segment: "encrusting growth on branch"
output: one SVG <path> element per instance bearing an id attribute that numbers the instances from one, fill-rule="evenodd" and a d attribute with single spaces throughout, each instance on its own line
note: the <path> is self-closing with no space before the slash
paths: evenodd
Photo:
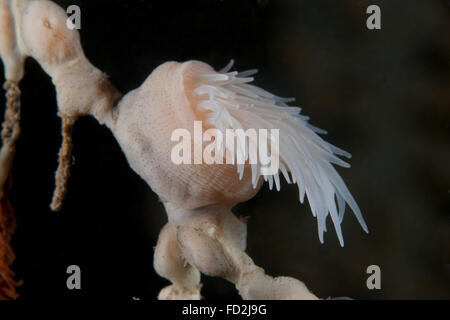
<path id="1" fill-rule="evenodd" d="M 21 109 L 20 96 L 21 92 L 17 84 L 11 81 L 7 81 L 4 86 L 6 93 L 6 106 L 4 122 L 3 121 L 2 138 L 3 144 L 0 153 L 0 195 L 2 195 L 2 191 L 10 174 L 11 169 L 15 152 L 15 144 L 20 135 L 20 107 Z"/>
<path id="2" fill-rule="evenodd" d="M 73 127 L 75 120 L 71 118 L 63 117 L 62 118 L 62 144 L 59 153 L 59 165 L 57 170 L 55 174 L 55 182 L 56 184 L 51 205 L 51 209 L 54 211 L 60 211 L 62 207 L 65 197 L 67 193 L 67 188 L 68 180 L 70 177 L 70 168 L 72 160 L 72 137 Z"/>
<path id="3" fill-rule="evenodd" d="M 21 92 L 18 86 L 15 82 L 11 81 L 7 81 L 4 86 L 6 93 L 7 102 L 6 103 L 5 117 L 2 132 L 2 137 L 4 145 L 14 145 L 15 141 L 16 141 L 20 134 L 20 110 L 21 106 L 20 99 Z"/>

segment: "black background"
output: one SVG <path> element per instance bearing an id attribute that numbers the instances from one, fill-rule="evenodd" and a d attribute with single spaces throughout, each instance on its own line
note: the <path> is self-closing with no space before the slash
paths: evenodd
<path id="1" fill-rule="evenodd" d="M 349 211 L 342 225 L 346 246 L 341 249 L 333 230 L 325 235 L 325 245 L 318 242 L 316 222 L 307 205 L 300 205 L 295 186 L 283 185 L 280 194 L 263 188 L 256 197 L 234 209 L 238 216 L 250 216 L 248 246 L 249 255 L 271 275 L 290 275 L 302 280 L 318 297 L 347 296 L 360 299 L 450 298 L 450 36 L 449 4 L 445 0 L 381 1 L 299 1 L 275 0 L 134 1 L 63 0 L 55 2 L 65 7 L 76 3 L 82 10 L 81 38 L 86 55 L 94 65 L 109 74 L 112 81 L 123 93 L 138 87 L 156 66 L 166 61 L 199 59 L 221 69 L 233 57 L 238 70 L 259 68 L 256 84 L 282 96 L 294 96 L 315 125 L 329 130 L 328 140 L 353 154 L 352 169 L 339 170 L 362 210 L 372 234 L 365 235 Z M 168 282 L 157 276 L 152 267 L 153 248 L 166 217 L 158 198 L 130 168 L 112 134 L 93 119 L 83 118 L 76 125 L 74 135 L 74 162 L 67 200 L 61 213 L 54 213 L 49 210 L 60 142 L 60 122 L 56 115 L 55 93 L 50 79 L 35 61 L 28 59 L 21 87 L 23 94 L 22 135 L 18 145 L 14 171 L 14 184 L 11 198 L 16 211 L 18 228 L 12 243 L 17 256 L 14 269 L 25 284 L 20 290 L 22 300 L 81 297 L 129 300 L 135 297 L 151 301 Z M 203 295 L 207 299 L 239 299 L 233 285 L 221 279 L 204 277 Z M 69 291 L 66 287 L 66 267 L 72 264 L 80 265 L 82 272 L 82 291 Z M 377 3 L 382 9 L 382 30 L 371 31 L 366 28 L 366 7 Z M 372 264 L 380 265 L 382 273 L 382 290 L 369 291 L 366 286 L 366 267 Z"/>

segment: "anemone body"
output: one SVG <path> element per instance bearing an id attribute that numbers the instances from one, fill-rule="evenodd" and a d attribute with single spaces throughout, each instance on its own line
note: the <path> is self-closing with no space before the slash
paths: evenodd
<path id="1" fill-rule="evenodd" d="M 251 181 L 251 175 L 248 171 L 240 180 L 234 165 L 228 164 L 217 165 L 199 164 L 176 165 L 171 160 L 171 152 L 173 145 L 171 141 L 172 132 L 177 129 L 182 128 L 189 130 L 194 137 L 194 121 L 200 121 L 205 119 L 201 112 L 197 109 L 198 100 L 191 95 L 193 89 L 196 84 L 195 76 L 196 70 L 211 67 L 199 62 L 192 62 L 184 63 L 168 62 L 157 68 L 153 72 L 139 88 L 127 94 L 120 103 L 118 107 L 118 117 L 114 128 L 114 132 L 131 166 L 150 186 L 159 195 L 162 200 L 181 206 L 186 209 L 192 209 L 218 203 L 227 204 L 234 204 L 247 200 L 257 193 L 258 188 L 253 188 Z"/>

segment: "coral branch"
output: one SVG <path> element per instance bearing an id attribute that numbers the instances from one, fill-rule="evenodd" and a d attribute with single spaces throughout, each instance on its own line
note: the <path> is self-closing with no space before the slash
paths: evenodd
<path id="1" fill-rule="evenodd" d="M 166 203 L 166 207 L 169 217 L 169 222 L 160 234 L 155 254 L 155 268 L 159 274 L 171 280 L 173 285 L 163 288 L 159 295 L 158 299 L 199 299 L 201 286 L 197 277 L 192 275 L 192 270 L 211 276 L 219 276 L 226 279 L 235 284 L 242 298 L 247 300 L 304 299 L 319 299 L 310 292 L 302 281 L 289 277 L 273 277 L 266 275 L 263 269 L 257 266 L 245 252 L 246 242 L 246 227 L 245 222 L 236 218 L 227 207 L 213 206 L 187 211 Z"/>
<path id="2" fill-rule="evenodd" d="M 164 300 L 201 300 L 200 289 L 201 289 L 200 278 L 200 272 L 195 268 L 186 262 L 183 255 L 176 237 L 176 229 L 174 224 L 167 223 L 161 231 L 159 237 L 157 245 L 155 249 L 154 258 L 154 268 L 159 275 L 170 280 L 173 284 L 162 289 L 157 299 Z"/>

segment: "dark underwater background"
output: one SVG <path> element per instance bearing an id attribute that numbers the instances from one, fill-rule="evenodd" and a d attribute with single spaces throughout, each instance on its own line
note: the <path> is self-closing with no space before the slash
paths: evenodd
<path id="1" fill-rule="evenodd" d="M 192 1 L 60 0 L 56 2 L 64 7 L 75 4 L 82 8 L 81 39 L 86 55 L 94 65 L 108 74 L 115 85 L 124 93 L 139 86 L 156 66 L 166 61 L 202 60 L 220 70 L 233 57 L 238 70 L 259 68 L 256 84 L 278 95 L 298 98 L 296 102 L 311 119 L 311 123 L 328 131 L 328 141 L 352 153 L 351 169 L 338 169 L 359 205 L 370 229 L 370 235 L 365 234 L 349 209 L 343 222 L 345 247 L 341 249 L 330 220 L 323 246 L 318 239 L 316 222 L 307 203 L 300 205 L 296 186 L 283 183 L 281 192 L 269 191 L 267 185 L 251 200 L 235 207 L 237 216 L 248 216 L 248 254 L 271 275 L 288 275 L 302 280 L 317 295 L 323 298 L 344 296 L 359 299 L 450 299 L 450 5 L 444 0 L 377 1 L 199 0 Z M 17 228 L 12 244 L 17 256 L 13 269 L 24 284 L 19 291 L 23 300 L 73 298 L 130 300 L 134 297 L 152 301 L 168 282 L 153 271 L 153 251 L 160 230 L 167 220 L 163 207 L 157 196 L 129 167 L 117 143 L 109 130 L 90 118 L 79 119 L 74 130 L 74 161 L 67 200 L 61 213 L 50 212 L 60 138 L 60 121 L 57 117 L 55 91 L 50 79 L 31 58 L 26 64 L 26 75 L 22 82 L 22 135 L 18 144 L 11 200 L 16 210 Z M 203 296 L 209 300 L 240 299 L 233 285 L 223 279 L 203 277 Z M 82 290 L 69 292 L 66 287 L 66 267 L 73 264 L 80 265 L 82 273 Z M 382 30 L 366 29 L 366 8 L 372 4 L 380 5 Z M 369 290 L 366 285 L 368 265 L 378 265 L 381 269 L 381 290 Z M 2 66 L 0 82 L 4 80 Z"/>

